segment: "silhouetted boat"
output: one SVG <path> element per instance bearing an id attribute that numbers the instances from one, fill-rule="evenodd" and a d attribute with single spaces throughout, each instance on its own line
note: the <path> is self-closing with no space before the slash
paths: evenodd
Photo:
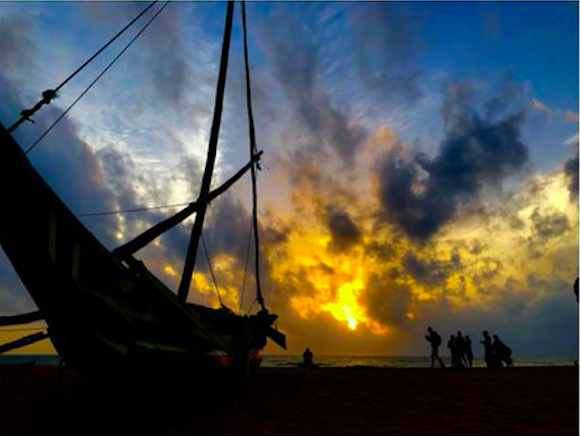
<path id="1" fill-rule="evenodd" d="M 198 200 L 124 245 L 112 251 L 107 250 L 87 229 L 67 207 L 33 167 L 24 153 L 4 126 L 0 126 L 0 243 L 25 286 L 39 308 L 39 316 L 46 321 L 50 338 L 60 355 L 69 367 L 81 374 L 92 376 L 144 376 L 151 379 L 161 374 L 176 376 L 198 375 L 210 370 L 225 368 L 241 376 L 259 364 L 259 352 L 266 344 L 267 336 L 285 348 L 285 336 L 272 327 L 277 317 L 266 310 L 259 283 L 259 263 L 256 255 L 257 301 L 262 307 L 258 314 L 245 316 L 235 314 L 224 306 L 214 309 L 186 302 L 207 205 L 227 189 L 247 171 L 251 170 L 254 196 L 254 233 L 257 253 L 258 246 L 255 169 L 261 152 L 257 152 L 253 135 L 249 73 L 246 68 L 248 108 L 250 127 L 250 162 L 219 188 L 209 191 L 215 159 L 225 85 L 234 3 L 229 1 L 227 8 L 214 115 L 205 170 Z M 194 213 L 196 214 L 183 274 L 177 295 L 151 273 L 142 262 L 133 257 L 133 253 Z M 247 65 L 244 3 L 241 13 L 244 21 L 244 52 Z M 23 117 L 31 115 L 24 110 Z"/>

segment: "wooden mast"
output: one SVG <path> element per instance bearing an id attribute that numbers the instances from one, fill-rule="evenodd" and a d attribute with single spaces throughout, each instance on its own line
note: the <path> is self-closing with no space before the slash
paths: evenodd
<path id="1" fill-rule="evenodd" d="M 211 183 L 217 152 L 217 145 L 221 121 L 227 73 L 229 50 L 231 35 L 234 1 L 228 1 L 219 72 L 214 111 L 209 143 L 206 163 L 199 198 L 203 200 L 198 202 L 199 206 L 194 223 L 178 292 L 179 298 L 185 302 L 187 298 L 192 275 L 194 269 L 198 246 L 201 235 L 207 204 L 206 199 L 210 191 Z"/>

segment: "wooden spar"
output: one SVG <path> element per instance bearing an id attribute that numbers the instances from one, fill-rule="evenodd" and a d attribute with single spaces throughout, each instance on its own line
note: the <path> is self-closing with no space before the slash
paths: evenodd
<path id="1" fill-rule="evenodd" d="M 18 339 L 9 343 L 0 345 L 0 354 L 7 352 L 11 350 L 23 347 L 45 339 L 50 336 L 45 332 L 38 332 Z"/>
<path id="2" fill-rule="evenodd" d="M 231 34 L 234 5 L 232 0 L 229 0 L 227 6 L 226 19 L 222 47 L 218 80 L 213 118 L 206 162 L 199 198 L 207 198 L 210 191 L 211 182 L 217 153 L 217 144 L 219 135 L 225 90 Z M 186 301 L 193 272 L 207 206 L 207 202 L 199 203 L 199 205 L 192 231 L 182 275 L 178 291 L 178 296 L 182 301 Z"/>
<path id="3" fill-rule="evenodd" d="M 196 202 L 192 203 L 176 214 L 157 224 L 132 240 L 113 250 L 113 253 L 122 258 L 129 256 L 145 246 L 162 234 L 183 221 L 197 211 L 201 203 L 209 203 L 228 189 L 248 171 L 254 162 L 258 160 L 262 153 L 260 152 L 254 156 L 252 160 L 219 187 L 209 193 L 205 201 L 201 198 Z"/>
<path id="4" fill-rule="evenodd" d="M 33 322 L 44 319 L 44 318 L 39 311 L 36 311 L 23 314 L 11 316 L 0 316 L 0 326 L 9 326 L 14 325 L 25 324 Z"/>
<path id="5" fill-rule="evenodd" d="M 284 349 L 286 349 L 286 336 L 282 333 L 275 329 L 271 327 L 268 327 L 265 334 L 277 344 Z"/>
<path id="6" fill-rule="evenodd" d="M 197 202 L 194 202 L 176 214 L 162 221 L 130 241 L 119 247 L 113 250 L 114 254 L 121 258 L 125 258 L 139 250 L 148 244 L 156 238 L 176 225 L 180 223 L 196 211 L 198 207 Z"/>

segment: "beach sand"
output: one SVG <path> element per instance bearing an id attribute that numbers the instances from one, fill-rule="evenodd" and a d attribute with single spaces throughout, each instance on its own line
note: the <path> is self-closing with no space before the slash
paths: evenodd
<path id="1" fill-rule="evenodd" d="M 129 396 L 82 381 L 68 370 L 59 378 L 57 367 L 35 367 L 23 373 L 0 373 L 0 433 L 61 433 L 234 434 L 565 434 L 578 434 L 578 373 L 575 367 L 514 368 L 503 370 L 474 369 L 461 371 L 453 370 L 353 368 L 300 369 L 262 369 L 250 389 L 242 397 L 232 398 L 216 387 L 211 396 L 192 393 L 180 397 L 167 392 Z"/>

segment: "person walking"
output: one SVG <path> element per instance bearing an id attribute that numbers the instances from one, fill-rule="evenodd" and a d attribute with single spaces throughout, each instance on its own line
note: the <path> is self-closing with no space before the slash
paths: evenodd
<path id="1" fill-rule="evenodd" d="M 469 336 L 467 334 L 465 337 L 465 356 L 468 363 L 468 367 L 472 369 L 473 357 L 472 342 Z"/>
<path id="2" fill-rule="evenodd" d="M 430 343 L 431 347 L 431 368 L 434 368 L 435 364 L 435 360 L 437 360 L 442 368 L 445 368 L 445 365 L 439 356 L 439 348 L 442 342 L 440 335 L 429 326 L 427 329 L 428 335 L 425 336 L 426 340 Z"/>
<path id="3" fill-rule="evenodd" d="M 456 336 L 452 334 L 448 342 L 447 346 L 450 350 L 451 358 L 451 367 L 454 368 L 462 368 L 463 366 L 459 357 L 458 352 L 457 341 Z"/>
<path id="4" fill-rule="evenodd" d="M 511 357 L 512 351 L 510 347 L 505 344 L 499 339 L 498 335 L 493 335 L 494 341 L 492 345 L 494 353 L 497 359 L 500 366 L 505 362 L 506 367 L 513 366 L 513 361 Z"/>
<path id="5" fill-rule="evenodd" d="M 486 364 L 488 368 L 496 368 L 500 366 L 500 365 L 495 355 L 494 348 L 493 350 L 491 338 L 487 330 L 484 330 L 482 333 L 484 340 L 480 341 L 484 347 L 484 356 Z"/>
<path id="6" fill-rule="evenodd" d="M 465 340 L 460 331 L 458 331 L 457 336 L 455 340 L 455 347 L 457 355 L 457 359 L 460 367 L 467 367 L 468 363 L 466 357 L 466 345 Z"/>

